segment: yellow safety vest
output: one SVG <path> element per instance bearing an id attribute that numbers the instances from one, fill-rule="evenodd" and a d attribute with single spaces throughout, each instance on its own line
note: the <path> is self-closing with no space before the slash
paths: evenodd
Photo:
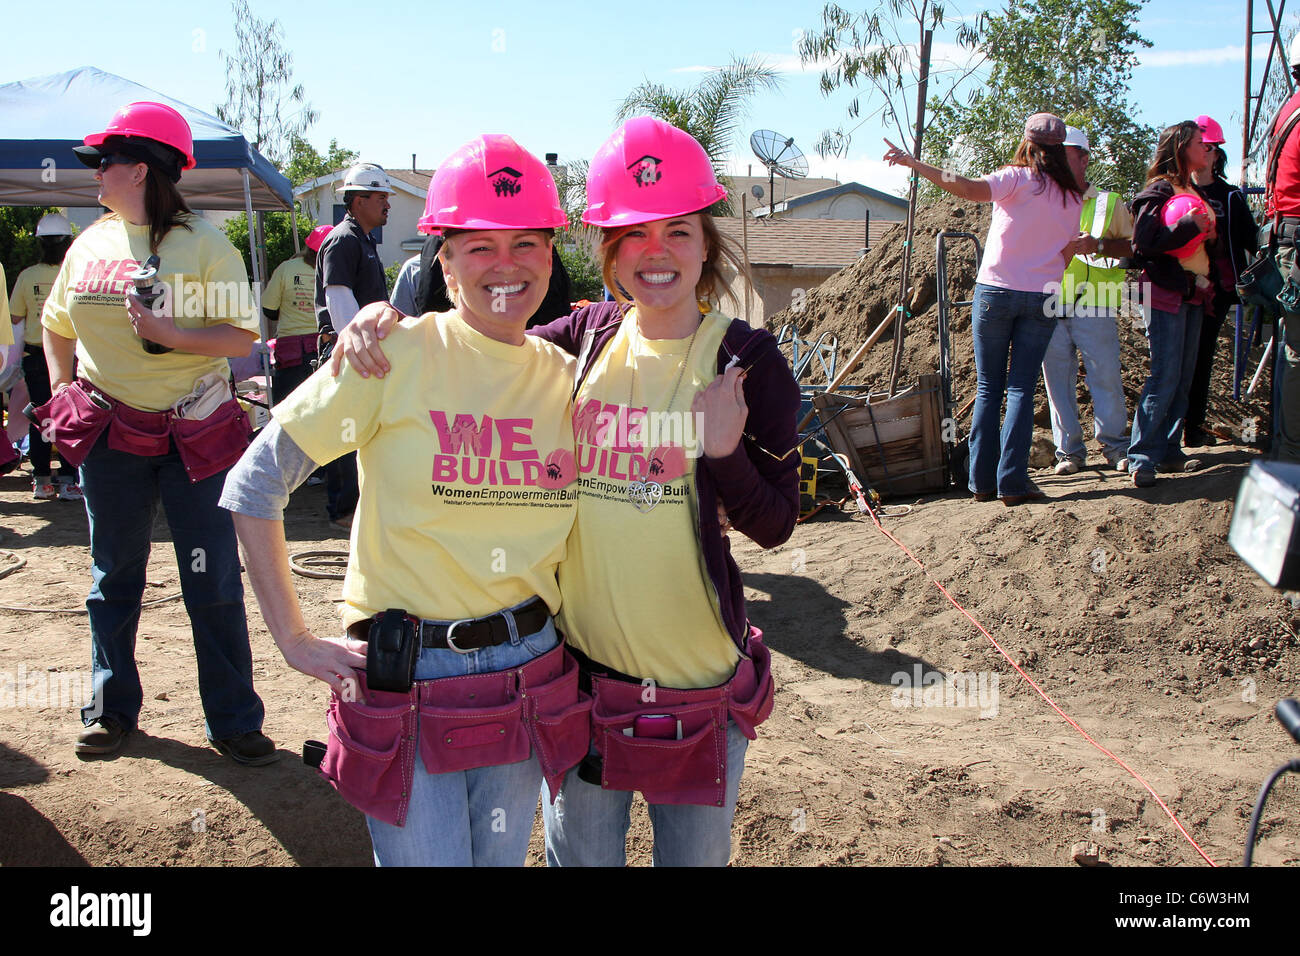
<path id="1" fill-rule="evenodd" d="M 1126 276 L 1125 260 L 1098 256 L 1075 256 L 1065 271 L 1062 283 L 1062 297 L 1065 301 L 1089 308 L 1114 310 L 1121 304 Z M 1081 210 L 1080 231 L 1101 240 L 1109 226 L 1120 198 L 1117 192 L 1099 192 L 1085 201 Z"/>

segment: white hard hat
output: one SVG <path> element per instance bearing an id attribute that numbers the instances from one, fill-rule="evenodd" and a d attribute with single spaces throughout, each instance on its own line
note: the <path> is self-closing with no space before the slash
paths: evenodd
<path id="1" fill-rule="evenodd" d="M 391 194 L 397 192 L 392 187 L 389 179 L 382 167 L 371 163 L 361 163 L 351 167 L 346 173 L 342 184 L 336 188 L 336 192 L 381 192 Z"/>
<path id="2" fill-rule="evenodd" d="M 53 236 L 72 236 L 69 220 L 64 215 L 57 213 L 49 213 L 42 217 L 37 224 L 35 232 L 36 237 Z"/>
<path id="3" fill-rule="evenodd" d="M 1289 65 L 1294 68 L 1300 65 L 1300 33 L 1299 32 L 1292 40 L 1289 47 Z"/>
<path id="4" fill-rule="evenodd" d="M 1063 145 L 1076 147 L 1086 152 L 1090 151 L 1089 143 L 1085 133 L 1081 130 L 1067 125 L 1065 139 Z"/>

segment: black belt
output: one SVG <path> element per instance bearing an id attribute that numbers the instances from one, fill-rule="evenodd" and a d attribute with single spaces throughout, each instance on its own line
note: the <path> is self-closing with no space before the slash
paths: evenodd
<path id="1" fill-rule="evenodd" d="M 418 625 L 421 646 L 438 649 L 448 649 L 464 652 L 503 644 L 511 640 L 509 625 L 502 611 L 483 618 L 462 620 L 449 623 L 419 620 Z M 540 631 L 550 618 L 549 608 L 539 596 L 512 613 L 515 621 L 517 635 L 524 636 Z M 367 642 L 371 624 L 377 617 L 356 622 L 347 628 L 350 637 Z"/>

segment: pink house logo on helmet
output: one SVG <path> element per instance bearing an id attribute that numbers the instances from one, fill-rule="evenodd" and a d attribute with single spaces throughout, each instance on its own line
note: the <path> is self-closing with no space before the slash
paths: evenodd
<path id="1" fill-rule="evenodd" d="M 504 166 L 488 174 L 488 178 L 492 185 L 497 197 L 512 197 L 521 192 L 522 188 L 521 180 L 523 173 L 509 166 Z"/>
<path id="2" fill-rule="evenodd" d="M 628 167 L 638 187 L 653 185 L 661 179 L 662 175 L 659 167 L 662 160 L 656 157 L 647 154 L 638 159 Z"/>

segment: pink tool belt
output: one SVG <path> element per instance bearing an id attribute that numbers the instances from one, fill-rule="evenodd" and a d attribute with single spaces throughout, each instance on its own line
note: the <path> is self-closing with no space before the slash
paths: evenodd
<path id="1" fill-rule="evenodd" d="M 756 739 L 755 728 L 771 714 L 775 689 L 770 670 L 770 654 L 761 639 L 763 634 L 751 624 L 743 657 L 728 683 L 707 689 L 681 690 L 655 686 L 650 701 L 651 688 L 641 683 L 591 673 L 594 738 L 603 763 L 601 784 L 604 789 L 641 791 L 649 803 L 724 806 L 727 771 L 727 721 L 731 718 L 748 739 Z M 628 735 L 636 729 L 637 718 L 663 714 L 681 723 L 680 739 Z"/>
<path id="2" fill-rule="evenodd" d="M 233 465 L 248 446 L 251 431 L 247 415 L 233 396 L 205 419 L 193 420 L 179 417 L 171 411 L 153 412 L 136 409 L 113 398 L 83 379 L 78 379 L 34 412 L 42 428 L 49 427 L 52 439 L 63 460 L 75 466 L 81 465 L 101 435 L 107 430 L 107 443 L 110 449 L 141 456 L 167 455 L 173 440 L 191 482 L 196 483 Z"/>
<path id="3" fill-rule="evenodd" d="M 270 349 L 273 364 L 278 368 L 285 369 L 299 366 L 307 360 L 307 356 L 317 354 L 317 332 L 307 334 L 276 337 L 268 340 L 267 344 Z"/>
<path id="4" fill-rule="evenodd" d="M 353 703 L 332 695 L 327 715 L 329 737 L 320 772 L 348 803 L 370 816 L 398 826 L 404 826 L 417 753 L 430 775 L 519 762 L 536 754 L 552 793 L 557 793 L 564 774 L 587 754 L 590 738 L 591 698 L 578 689 L 578 665 L 562 643 L 520 667 L 488 673 L 415 681 L 409 693 L 373 691 L 366 686 L 364 669 L 356 671 L 358 690 Z"/>

